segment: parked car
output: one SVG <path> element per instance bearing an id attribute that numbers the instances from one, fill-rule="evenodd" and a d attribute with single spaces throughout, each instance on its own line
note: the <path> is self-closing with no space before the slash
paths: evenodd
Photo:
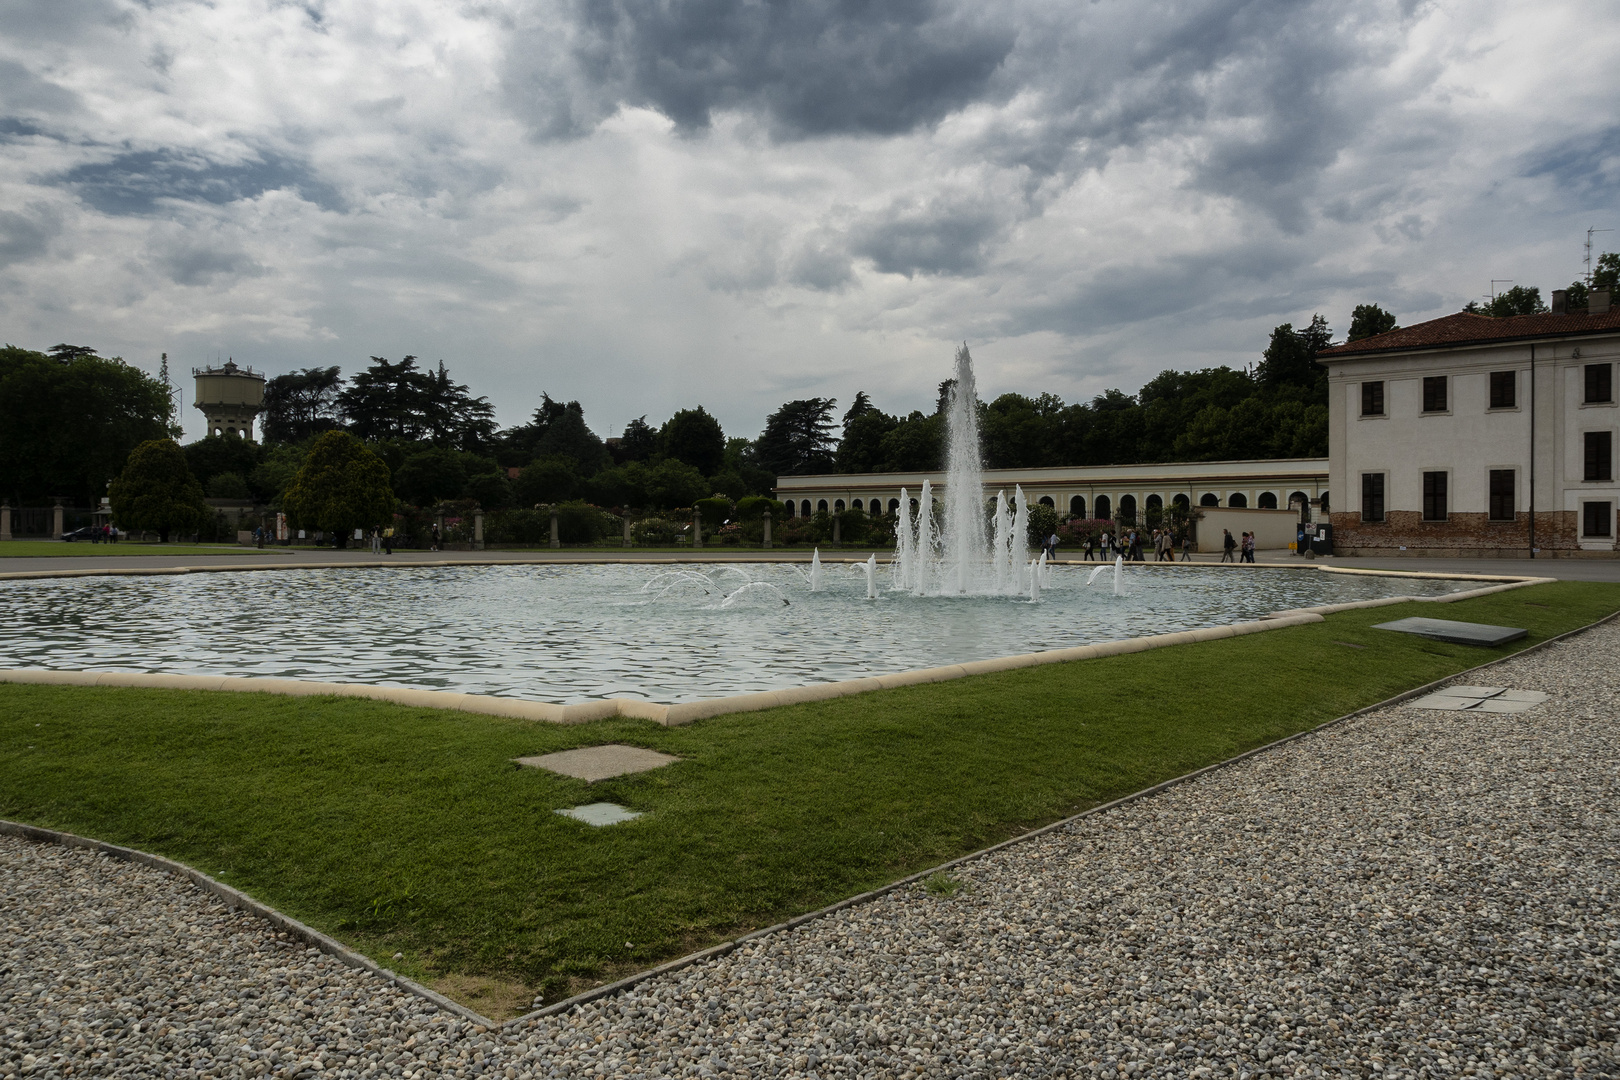
<path id="1" fill-rule="evenodd" d="M 100 526 L 86 526 L 64 534 L 63 539 L 67 541 L 86 540 L 97 541 L 103 538 Z"/>

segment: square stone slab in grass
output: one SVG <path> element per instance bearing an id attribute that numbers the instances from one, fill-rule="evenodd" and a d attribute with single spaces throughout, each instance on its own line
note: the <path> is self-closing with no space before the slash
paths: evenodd
<path id="1" fill-rule="evenodd" d="M 1527 629 L 1418 617 L 1412 617 L 1377 625 L 1373 628 L 1413 634 L 1450 643 L 1491 647 L 1527 637 Z"/>
<path id="2" fill-rule="evenodd" d="M 555 813 L 597 827 L 612 825 L 633 820 L 644 815 L 616 804 L 603 802 L 556 810 Z"/>
<path id="3" fill-rule="evenodd" d="M 513 759 L 520 765 L 547 770 L 591 782 L 656 769 L 680 759 L 673 756 L 641 748 L 619 744 L 607 744 L 542 755 Z"/>
<path id="4" fill-rule="evenodd" d="M 1427 709 L 1495 713 L 1515 713 L 1524 711 L 1548 699 L 1548 695 L 1542 692 L 1479 686 L 1453 686 L 1410 702 L 1410 706 Z"/>

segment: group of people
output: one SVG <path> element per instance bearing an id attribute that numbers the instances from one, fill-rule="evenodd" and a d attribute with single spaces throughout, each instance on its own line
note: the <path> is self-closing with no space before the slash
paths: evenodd
<path id="1" fill-rule="evenodd" d="M 1155 553 L 1155 561 L 1176 561 L 1176 552 L 1179 547 L 1182 561 L 1191 561 L 1191 531 L 1185 531 L 1178 537 L 1169 528 L 1155 529 L 1146 537 L 1135 528 L 1124 531 L 1118 536 L 1107 532 L 1087 536 L 1083 550 L 1085 560 L 1090 561 L 1100 557 L 1104 562 L 1118 555 L 1129 561 L 1144 561 L 1144 544 L 1150 546 Z"/>
<path id="2" fill-rule="evenodd" d="M 1234 539 L 1228 530 L 1223 530 L 1223 547 L 1222 562 L 1232 562 L 1255 563 L 1255 534 L 1247 531 L 1242 532 L 1240 539 Z"/>

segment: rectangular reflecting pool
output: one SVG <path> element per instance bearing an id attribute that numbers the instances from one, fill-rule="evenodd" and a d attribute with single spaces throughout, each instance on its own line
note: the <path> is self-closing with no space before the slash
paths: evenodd
<path id="1" fill-rule="evenodd" d="M 788 564 L 695 564 L 680 567 L 609 564 L 295 570 L 158 577 L 94 577 L 0 582 L 0 616 L 8 630 L 0 644 L 0 667 L 291 678 L 499 695 L 562 703 L 617 696 L 676 703 L 1253 620 L 1275 610 L 1400 595 L 1436 595 L 1476 587 L 1465 581 L 1335 574 L 1311 569 L 1228 570 L 1209 567 L 1126 567 L 1122 595 L 1114 596 L 1112 567 L 1088 586 L 1092 566 L 1051 567 L 1037 603 L 1021 597 L 926 597 L 891 591 L 888 568 L 878 568 L 878 598 L 868 600 L 864 565 L 827 564 L 822 592 L 810 592 L 806 567 Z"/>

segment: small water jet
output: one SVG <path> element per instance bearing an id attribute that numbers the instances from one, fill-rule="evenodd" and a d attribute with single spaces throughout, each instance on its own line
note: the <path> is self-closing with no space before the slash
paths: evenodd
<path id="1" fill-rule="evenodd" d="M 809 577 L 809 589 L 812 593 L 822 591 L 823 583 L 823 570 L 819 555 L 819 547 L 814 548 Z"/>

